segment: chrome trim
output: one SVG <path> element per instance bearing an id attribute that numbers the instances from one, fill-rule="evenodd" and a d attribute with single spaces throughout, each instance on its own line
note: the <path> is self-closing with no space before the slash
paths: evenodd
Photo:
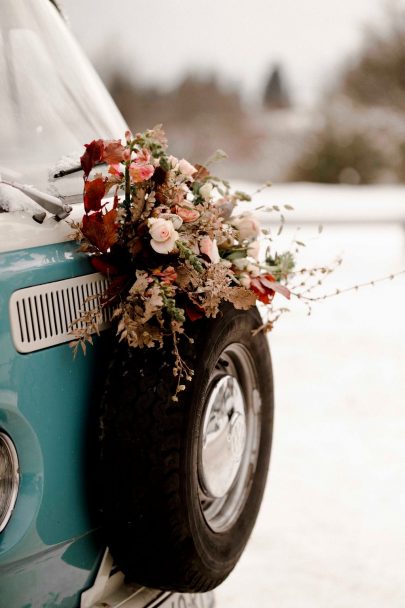
<path id="1" fill-rule="evenodd" d="M 211 529 L 218 533 L 227 531 L 232 527 L 242 512 L 250 491 L 258 459 L 261 430 L 261 402 L 254 362 L 247 348 L 241 343 L 232 343 L 226 347 L 220 356 L 210 378 L 205 409 L 203 413 L 199 448 L 198 465 L 199 499 L 203 516 Z"/>
<path id="2" fill-rule="evenodd" d="M 94 273 L 73 278 L 34 286 L 15 291 L 11 296 L 9 306 L 11 333 L 15 349 L 22 353 L 29 353 L 60 344 L 73 340 L 72 330 L 84 326 L 81 322 L 75 323 L 82 312 L 86 312 L 95 308 L 95 299 L 102 294 L 108 285 L 108 279 L 101 273 Z M 112 312 L 110 309 L 104 309 L 102 321 L 99 328 L 103 330 L 110 324 Z"/>
<path id="3" fill-rule="evenodd" d="M 8 505 L 2 520 L 0 520 L 0 533 L 4 530 L 10 519 L 16 503 L 18 492 L 20 479 L 18 455 L 14 445 L 9 436 L 2 432 L 0 432 L 0 440 L 6 448 L 7 451 L 10 458 L 12 470 L 12 488 L 10 496 L 8 500 Z M 2 485 L 1 468 L 0 469 L 0 492 Z"/>
<path id="4" fill-rule="evenodd" d="M 244 451 L 246 439 L 246 420 L 243 395 L 238 381 L 234 376 L 224 375 L 213 385 L 206 409 L 203 426 L 203 437 L 201 467 L 201 480 L 209 496 L 213 498 L 222 498 L 229 490 L 235 480 Z"/>

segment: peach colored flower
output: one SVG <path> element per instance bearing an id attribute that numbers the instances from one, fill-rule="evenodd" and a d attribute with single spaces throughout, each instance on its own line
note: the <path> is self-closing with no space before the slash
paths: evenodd
<path id="1" fill-rule="evenodd" d="M 200 216 L 200 212 L 195 209 L 190 208 L 186 207 L 176 206 L 175 209 L 176 214 L 182 219 L 184 223 L 190 223 L 196 221 Z"/>
<path id="2" fill-rule="evenodd" d="M 149 151 L 147 149 L 143 148 L 142 150 L 138 152 L 134 162 L 141 165 L 148 164 L 150 163 L 151 155 Z"/>
<path id="3" fill-rule="evenodd" d="M 161 218 L 150 218 L 148 221 L 151 238 L 150 244 L 155 251 L 162 254 L 167 254 L 175 248 L 176 241 L 179 237 L 178 233 L 175 229 L 171 221 Z"/>
<path id="4" fill-rule="evenodd" d="M 155 169 L 151 164 L 140 165 L 135 162 L 132 162 L 129 167 L 129 171 L 132 182 L 139 183 L 145 181 L 150 178 L 154 174 Z"/>
<path id="5" fill-rule="evenodd" d="M 232 224 L 238 229 L 239 235 L 241 241 L 246 240 L 253 240 L 261 234 L 261 230 L 260 225 L 257 219 L 250 213 L 247 213 L 243 215 L 232 220 Z"/>
<path id="6" fill-rule="evenodd" d="M 220 262 L 220 257 L 217 244 L 216 239 L 212 239 L 206 235 L 201 238 L 199 242 L 199 247 L 201 253 L 206 255 L 214 264 Z"/>

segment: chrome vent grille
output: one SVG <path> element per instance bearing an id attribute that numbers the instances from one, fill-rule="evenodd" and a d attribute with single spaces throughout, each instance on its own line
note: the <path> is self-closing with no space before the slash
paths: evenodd
<path id="1" fill-rule="evenodd" d="M 99 273 L 92 274 L 65 280 L 35 286 L 18 290 L 11 295 L 9 306 L 12 339 L 17 350 L 22 353 L 28 353 L 73 340 L 71 333 L 72 323 L 85 311 L 89 311 L 95 307 L 95 300 L 89 300 L 92 296 L 101 295 L 109 284 L 105 276 Z M 103 315 L 103 323 L 100 329 L 106 328 L 111 320 L 112 310 L 105 309 Z M 80 322 L 72 327 L 81 327 Z"/>

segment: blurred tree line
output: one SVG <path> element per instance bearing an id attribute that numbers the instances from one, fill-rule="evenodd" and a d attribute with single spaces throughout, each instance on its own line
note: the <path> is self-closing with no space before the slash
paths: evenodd
<path id="1" fill-rule="evenodd" d="M 219 148 L 225 150 L 229 158 L 219 169 L 221 176 L 262 181 L 304 181 L 359 184 L 405 182 L 405 8 L 390 6 L 379 24 L 365 30 L 363 43 L 358 52 L 338 70 L 315 111 L 309 116 L 302 116 L 293 105 L 282 67 L 278 65 L 271 66 L 263 88 L 261 102 L 252 107 L 244 103 L 237 88 L 223 85 L 215 76 L 197 76 L 190 74 L 169 91 L 143 86 L 132 80 L 116 67 L 106 83 L 131 129 L 137 132 L 163 122 L 173 154 L 202 163 Z"/>
<path id="2" fill-rule="evenodd" d="M 343 66 L 334 84 L 324 96 L 323 102 L 319 108 L 316 123 L 303 153 L 291 170 L 288 177 L 295 181 L 314 181 L 319 182 L 365 184 L 383 182 L 403 182 L 405 178 L 405 9 L 392 6 L 387 10 L 385 21 L 372 28 L 366 30 L 362 46 L 358 54 Z"/>
<path id="3" fill-rule="evenodd" d="M 168 91 L 142 86 L 128 79 L 123 73 L 115 72 L 107 83 L 108 87 L 130 128 L 135 131 L 141 131 L 162 122 L 169 140 L 171 153 L 195 162 L 204 162 L 218 149 L 224 149 L 231 160 L 224 162 L 224 167 L 221 166 L 221 175 L 231 172 L 235 163 L 243 164 L 255 156 L 258 144 L 262 136 L 252 115 L 242 102 L 239 92 L 235 89 L 223 87 L 214 76 L 199 77 L 189 74 L 176 86 Z"/>

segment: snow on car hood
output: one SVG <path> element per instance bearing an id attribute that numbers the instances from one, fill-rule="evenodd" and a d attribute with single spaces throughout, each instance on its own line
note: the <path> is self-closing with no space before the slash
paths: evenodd
<path id="1" fill-rule="evenodd" d="M 42 225 L 36 222 L 32 218 L 32 207 L 29 212 L 25 211 L 13 211 L 0 213 L 0 253 L 30 248 L 72 240 L 72 229 L 71 222 L 80 220 L 83 215 L 83 205 L 75 205 L 74 209 L 67 219 L 58 222 L 54 220 L 52 215 L 48 214 Z"/>

